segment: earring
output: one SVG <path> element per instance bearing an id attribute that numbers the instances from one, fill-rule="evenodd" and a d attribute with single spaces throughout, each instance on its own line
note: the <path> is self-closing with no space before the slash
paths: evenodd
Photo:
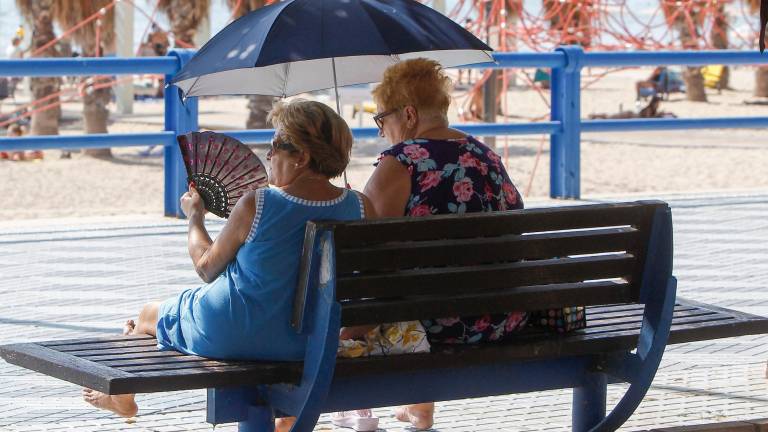
<path id="1" fill-rule="evenodd" d="M 299 166 L 299 164 L 297 163 L 295 163 L 295 168 L 298 168 Z"/>

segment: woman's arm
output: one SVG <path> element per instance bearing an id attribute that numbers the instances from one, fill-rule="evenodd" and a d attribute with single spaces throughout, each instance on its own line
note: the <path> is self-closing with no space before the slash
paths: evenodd
<path id="1" fill-rule="evenodd" d="M 204 217 L 205 211 L 202 205 L 202 199 L 193 187 L 182 198 L 182 209 L 189 219 L 188 249 L 196 271 L 203 281 L 208 282 L 215 280 L 218 276 L 235 257 L 237 252 L 248 236 L 255 213 L 255 192 L 249 192 L 240 199 L 233 210 L 221 232 L 213 242 L 204 225 Z"/>
<path id="2" fill-rule="evenodd" d="M 411 181 L 407 168 L 400 163 L 392 156 L 387 156 L 382 158 L 367 183 L 364 189 L 364 193 L 369 198 L 375 214 L 378 218 L 391 217 L 403 217 L 410 193 Z"/>

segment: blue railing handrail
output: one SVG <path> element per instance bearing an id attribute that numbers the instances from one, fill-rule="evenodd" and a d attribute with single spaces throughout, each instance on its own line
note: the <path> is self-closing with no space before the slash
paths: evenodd
<path id="1" fill-rule="evenodd" d="M 164 57 L 152 57 L 118 58 L 114 57 L 94 58 L 83 57 L 73 58 L 36 58 L 17 60 L 0 60 L 0 76 L 28 76 L 33 77 L 66 76 L 112 75 L 135 74 L 175 74 L 180 68 L 180 63 L 177 57 L 168 56 Z"/>
<path id="2" fill-rule="evenodd" d="M 176 143 L 176 134 L 173 130 L 153 133 L 138 133 L 70 135 L 55 135 L 27 136 L 15 138 L 0 138 L 0 147 L 5 151 L 16 151 L 60 149 L 102 148 L 113 147 L 124 147 L 158 145 L 170 146 Z M 5 145 L 4 141 L 10 142 L 12 145 Z"/>
<path id="3" fill-rule="evenodd" d="M 768 64 L 768 56 L 754 51 L 721 50 L 711 51 L 689 51 L 585 52 L 579 47 L 569 46 L 545 53 L 494 53 L 495 62 L 466 66 L 466 68 L 513 68 L 534 67 L 551 68 L 551 121 L 530 123 L 480 124 L 456 125 L 468 133 L 479 136 L 549 134 L 551 138 L 550 196 L 565 198 L 580 198 L 580 133 L 638 130 L 668 130 L 698 128 L 768 128 L 768 117 L 740 117 L 720 118 L 580 120 L 580 74 L 583 67 L 630 67 L 639 66 L 729 64 L 749 65 Z M 163 145 L 172 150 L 165 155 L 165 197 L 166 215 L 180 215 L 177 196 L 186 188 L 184 172 L 175 142 L 175 135 L 197 129 L 197 101 L 192 98 L 185 103 L 180 100 L 177 92 L 165 92 L 165 131 L 156 133 L 100 134 L 69 136 L 36 136 L 17 138 L 0 138 L 0 148 L 7 150 L 63 149 Z M 166 57 L 114 58 L 41 58 L 18 60 L 0 60 L 0 76 L 63 76 L 145 74 L 163 74 L 168 81 L 194 53 L 188 50 L 174 50 Z M 272 129 L 221 131 L 247 143 L 268 142 L 274 133 Z M 374 138 L 378 136 L 377 128 L 352 128 L 355 138 Z"/>
<path id="4" fill-rule="evenodd" d="M 581 132 L 605 132 L 628 131 L 655 130 L 707 129 L 763 128 L 768 127 L 768 117 L 719 117 L 715 118 L 665 118 L 631 119 L 591 120 L 581 122 Z"/>

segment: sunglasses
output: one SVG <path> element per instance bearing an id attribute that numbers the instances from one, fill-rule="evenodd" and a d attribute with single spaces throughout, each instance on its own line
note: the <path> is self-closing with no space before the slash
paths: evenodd
<path id="1" fill-rule="evenodd" d="M 383 129 L 383 118 L 394 113 L 400 109 L 401 108 L 396 108 L 391 110 L 390 110 L 374 115 L 373 119 L 375 123 L 380 130 Z"/>
<path id="2" fill-rule="evenodd" d="M 273 138 L 270 143 L 271 145 L 266 156 L 271 157 L 278 150 L 284 150 L 290 152 L 294 152 L 298 150 L 296 146 L 289 142 L 282 142 L 277 140 Z"/>

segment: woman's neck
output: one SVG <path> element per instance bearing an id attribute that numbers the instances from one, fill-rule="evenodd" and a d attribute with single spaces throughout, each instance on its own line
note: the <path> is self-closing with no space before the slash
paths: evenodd
<path id="1" fill-rule="evenodd" d="M 414 138 L 429 139 L 441 140 L 442 139 L 457 139 L 466 137 L 465 133 L 449 127 L 447 122 L 441 121 L 436 121 L 434 122 L 426 123 L 420 126 L 414 134 Z"/>
<path id="2" fill-rule="evenodd" d="M 332 184 L 326 176 L 307 170 L 301 173 L 288 184 L 279 188 L 285 192 L 296 197 L 311 201 L 325 201 L 334 199 L 340 196 L 342 190 Z"/>

